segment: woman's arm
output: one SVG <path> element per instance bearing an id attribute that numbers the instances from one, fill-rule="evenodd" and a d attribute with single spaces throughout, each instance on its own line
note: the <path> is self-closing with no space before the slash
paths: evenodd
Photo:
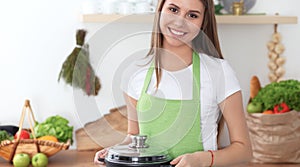
<path id="1" fill-rule="evenodd" d="M 234 164 L 240 164 L 238 163 L 248 162 L 252 157 L 252 150 L 245 118 L 243 110 L 242 100 L 242 96 L 240 91 L 230 96 L 223 101 L 220 105 L 222 112 L 228 128 L 230 137 L 231 145 L 223 149 L 219 150 L 213 152 L 213 166 L 230 166 Z M 205 166 L 210 166 L 212 162 L 212 157 L 211 153 L 207 151 L 197 152 L 190 154 L 185 154 L 178 157 L 173 160 L 170 164 L 176 164 L 176 167 L 182 167 Z"/>
<path id="2" fill-rule="evenodd" d="M 231 164 L 241 163 L 250 161 L 252 157 L 252 149 L 249 135 L 243 108 L 242 97 L 241 91 L 238 91 L 224 100 L 220 105 L 221 110 L 223 114 L 224 119 L 228 127 L 231 145 L 223 149 L 214 152 L 214 162 L 215 166 L 227 166 Z"/>
<path id="3" fill-rule="evenodd" d="M 138 120 L 136 108 L 137 100 L 136 100 L 129 96 L 125 93 L 123 93 L 126 104 L 127 110 L 128 128 L 127 133 L 129 134 L 126 137 L 120 144 L 129 144 L 131 143 L 131 139 L 130 136 L 132 135 L 139 134 L 139 131 Z"/>

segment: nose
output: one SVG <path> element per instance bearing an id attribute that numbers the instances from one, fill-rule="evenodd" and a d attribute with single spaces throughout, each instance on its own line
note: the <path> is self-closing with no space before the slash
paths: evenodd
<path id="1" fill-rule="evenodd" d="M 185 26 L 186 22 L 185 16 L 179 15 L 175 15 L 177 16 L 174 16 L 173 22 L 175 26 L 180 27 L 181 27 Z"/>

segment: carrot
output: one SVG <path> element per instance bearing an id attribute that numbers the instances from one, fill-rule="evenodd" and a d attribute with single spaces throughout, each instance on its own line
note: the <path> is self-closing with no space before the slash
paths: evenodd
<path id="1" fill-rule="evenodd" d="M 273 110 L 266 110 L 262 112 L 264 113 L 262 114 L 274 114 Z"/>

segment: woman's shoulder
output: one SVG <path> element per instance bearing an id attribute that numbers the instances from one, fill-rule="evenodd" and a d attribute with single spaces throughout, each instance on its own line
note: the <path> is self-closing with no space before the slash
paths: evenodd
<path id="1" fill-rule="evenodd" d="M 199 53 L 200 60 L 201 60 L 203 61 L 201 62 L 210 63 L 218 64 L 227 62 L 227 60 L 223 59 L 208 55 L 203 53 Z"/>
<path id="2" fill-rule="evenodd" d="M 201 53 L 199 55 L 200 59 L 200 63 L 202 66 L 203 67 L 207 68 L 208 70 L 219 71 L 223 71 L 224 69 L 231 68 L 231 67 L 228 61 L 224 59 L 219 58 L 211 56 Z"/>
<path id="3" fill-rule="evenodd" d="M 151 63 L 149 60 L 143 59 L 138 59 L 126 65 L 126 67 L 123 71 L 123 79 L 128 80 L 139 79 L 145 77 L 145 75 L 147 71 L 148 68 L 150 67 Z"/>
<path id="4" fill-rule="evenodd" d="M 227 60 L 214 57 L 203 54 L 199 54 L 200 58 L 200 67 L 204 72 L 204 73 L 217 80 L 225 80 L 229 79 L 236 78 L 236 74 L 234 70 Z"/>
<path id="5" fill-rule="evenodd" d="M 137 60 L 137 61 L 132 62 L 125 67 L 127 68 L 122 71 L 121 88 L 123 91 L 132 97 L 136 99 L 137 99 L 142 88 L 143 83 L 145 79 L 150 63 L 144 62 L 146 61 L 141 61 Z"/>
<path id="6" fill-rule="evenodd" d="M 200 68 L 203 70 L 203 74 L 209 78 L 215 90 L 216 90 L 217 98 L 218 103 L 219 103 L 225 99 L 225 98 L 238 91 L 241 89 L 235 72 L 227 60 L 221 59 L 203 54 L 199 54 L 202 67 Z"/>

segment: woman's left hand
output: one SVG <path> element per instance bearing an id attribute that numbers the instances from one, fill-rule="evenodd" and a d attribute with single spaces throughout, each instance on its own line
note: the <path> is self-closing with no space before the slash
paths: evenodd
<path id="1" fill-rule="evenodd" d="M 174 167 L 191 167 L 200 166 L 204 166 L 203 162 L 202 164 L 201 161 L 201 153 L 199 152 L 194 152 L 196 153 L 186 154 L 182 155 L 176 158 L 169 163 L 172 165 L 177 165 Z"/>

